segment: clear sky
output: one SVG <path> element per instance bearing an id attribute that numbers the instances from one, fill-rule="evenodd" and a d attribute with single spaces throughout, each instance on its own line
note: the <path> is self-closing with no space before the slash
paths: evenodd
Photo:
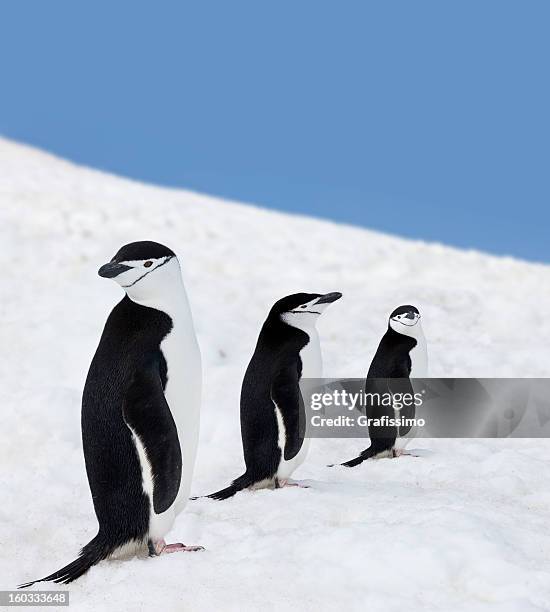
<path id="1" fill-rule="evenodd" d="M 19 0 L 2 3 L 0 18 L 0 134 L 36 145 L 78 162 L 150 182 L 188 188 L 280 209 L 320 216 L 404 235 L 550 262 L 550 2 L 546 0 L 330 1 L 232 1 Z"/>

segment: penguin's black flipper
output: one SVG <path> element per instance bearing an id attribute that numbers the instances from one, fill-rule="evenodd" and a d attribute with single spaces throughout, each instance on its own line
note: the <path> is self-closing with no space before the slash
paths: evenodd
<path id="1" fill-rule="evenodd" d="M 415 415 L 414 390 L 407 372 L 402 378 L 396 378 L 388 379 L 388 387 L 394 398 L 394 409 L 398 400 L 400 405 L 399 414 L 401 419 L 413 419 Z M 400 425 L 399 430 L 399 436 L 402 437 L 406 435 L 411 429 L 411 424 Z M 408 396 L 411 401 L 400 401 L 398 398 L 402 399 L 407 396 Z"/>
<path id="2" fill-rule="evenodd" d="M 182 455 L 176 425 L 164 395 L 160 371 L 160 356 L 155 356 L 144 367 L 137 371 L 127 392 L 123 404 L 123 415 L 126 423 L 141 442 L 145 449 L 147 458 L 151 465 L 153 480 L 153 506 L 156 513 L 162 513 L 172 505 L 179 490 L 182 468 Z"/>
<path id="3" fill-rule="evenodd" d="M 287 461 L 293 459 L 298 453 L 302 447 L 305 435 L 305 411 L 302 398 L 299 387 L 300 372 L 298 368 L 299 364 L 294 363 L 291 365 L 282 369 L 274 381 L 272 386 L 271 393 L 272 399 L 280 410 L 283 420 L 285 431 L 285 436 L 284 459 Z"/>

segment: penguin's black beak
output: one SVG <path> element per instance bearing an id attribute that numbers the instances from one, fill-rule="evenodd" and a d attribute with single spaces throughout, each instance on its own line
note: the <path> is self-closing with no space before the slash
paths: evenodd
<path id="1" fill-rule="evenodd" d="M 405 318 L 412 320 L 414 320 L 416 317 L 416 313 L 415 313 L 411 311 L 405 314 Z"/>
<path id="2" fill-rule="evenodd" d="M 326 304 L 331 303 L 336 301 L 342 297 L 342 293 L 338 292 L 332 292 L 326 294 L 322 296 L 317 300 L 316 304 Z"/>
<path id="3" fill-rule="evenodd" d="M 98 271 L 99 276 L 106 278 L 113 278 L 126 271 L 132 268 L 126 265 L 112 262 L 110 262 L 100 267 Z"/>

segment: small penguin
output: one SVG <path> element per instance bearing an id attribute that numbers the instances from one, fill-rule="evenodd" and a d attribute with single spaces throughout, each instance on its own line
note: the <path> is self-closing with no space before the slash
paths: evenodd
<path id="1" fill-rule="evenodd" d="M 374 398 L 383 397 L 388 394 L 415 394 L 409 378 L 426 378 L 428 374 L 428 360 L 426 343 L 420 319 L 420 314 L 416 306 L 404 305 L 395 309 L 389 317 L 388 328 L 379 345 L 368 372 L 365 387 L 365 393 Z M 410 426 L 400 426 L 399 430 L 393 426 L 372 426 L 368 427 L 372 444 L 357 457 L 341 465 L 353 468 L 369 458 L 389 456 L 393 457 L 402 454 L 395 449 L 397 437 L 406 435 L 410 430 Z M 387 405 L 373 398 L 366 406 L 367 417 L 371 419 L 392 418 L 415 418 L 415 403 L 396 410 L 393 405 Z"/>
<path id="2" fill-rule="evenodd" d="M 244 488 L 282 487 L 289 484 L 289 478 L 297 467 L 303 463 L 308 451 L 309 439 L 305 438 L 305 413 L 299 387 L 301 378 L 320 378 L 322 374 L 322 359 L 318 334 L 315 326 L 318 318 L 329 305 L 342 297 L 342 293 L 334 292 L 323 295 L 300 293 L 285 297 L 275 303 L 262 327 L 256 347 L 245 374 L 242 386 L 240 403 L 241 431 L 246 471 L 228 487 L 208 496 L 217 500 L 225 500 Z"/>
<path id="3" fill-rule="evenodd" d="M 88 373 L 83 393 L 81 423 L 86 469 L 99 527 L 97 535 L 83 547 L 78 558 L 67 566 L 42 579 L 24 584 L 20 589 L 42 581 L 68 583 L 82 576 L 90 567 L 104 559 L 143 552 L 154 555 L 202 548 L 180 544 L 166 544 L 164 538 L 188 500 L 198 440 L 201 393 L 201 358 L 178 260 L 173 250 L 155 242 L 143 241 L 129 244 L 121 248 L 110 262 L 102 266 L 98 272 L 101 277 L 114 279 L 127 294 L 114 308 L 109 316 Z"/>

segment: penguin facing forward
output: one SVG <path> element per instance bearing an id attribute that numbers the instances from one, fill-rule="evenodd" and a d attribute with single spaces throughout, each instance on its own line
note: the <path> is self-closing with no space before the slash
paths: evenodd
<path id="1" fill-rule="evenodd" d="M 365 386 L 365 393 L 369 400 L 365 410 L 369 419 L 377 419 L 379 423 L 384 423 L 384 417 L 391 419 L 398 417 L 410 419 L 415 417 L 415 404 L 401 406 L 399 410 L 380 399 L 398 394 L 411 394 L 411 398 L 415 394 L 409 378 L 426 378 L 428 374 L 428 357 L 425 337 L 422 329 L 420 312 L 413 305 L 403 305 L 395 309 L 389 317 L 388 328 L 379 345 L 369 369 Z M 355 467 L 368 458 L 393 457 L 403 453 L 396 449 L 396 443 L 399 437 L 405 436 L 411 429 L 410 425 L 393 426 L 389 425 L 375 425 L 371 424 L 368 431 L 372 444 L 357 457 L 342 464 L 347 467 Z"/>
<path id="2" fill-rule="evenodd" d="M 144 552 L 154 555 L 171 552 L 201 549 L 180 544 L 166 544 L 164 538 L 188 500 L 198 440 L 201 393 L 201 358 L 178 260 L 173 250 L 154 242 L 144 241 L 129 244 L 121 248 L 112 260 L 99 269 L 99 276 L 114 279 L 125 291 L 126 295 L 114 308 L 109 316 L 88 373 L 83 393 L 81 418 L 83 446 L 87 474 L 99 527 L 97 535 L 83 547 L 77 559 L 65 567 L 42 579 L 20 585 L 24 588 L 41 581 L 68 583 L 78 578 L 103 559 Z"/>
<path id="3" fill-rule="evenodd" d="M 240 404 L 241 431 L 246 471 L 228 487 L 208 496 L 213 499 L 225 500 L 244 488 L 277 488 L 290 484 L 288 480 L 296 468 L 305 460 L 309 446 L 309 439 L 305 438 L 304 408 L 299 387 L 301 378 L 320 378 L 322 374 L 322 360 L 319 337 L 316 328 L 316 322 L 327 307 L 341 297 L 342 293 L 334 292 L 323 295 L 303 293 L 290 295 L 276 302 L 272 308 L 260 332 L 256 347 L 243 379 Z"/>

